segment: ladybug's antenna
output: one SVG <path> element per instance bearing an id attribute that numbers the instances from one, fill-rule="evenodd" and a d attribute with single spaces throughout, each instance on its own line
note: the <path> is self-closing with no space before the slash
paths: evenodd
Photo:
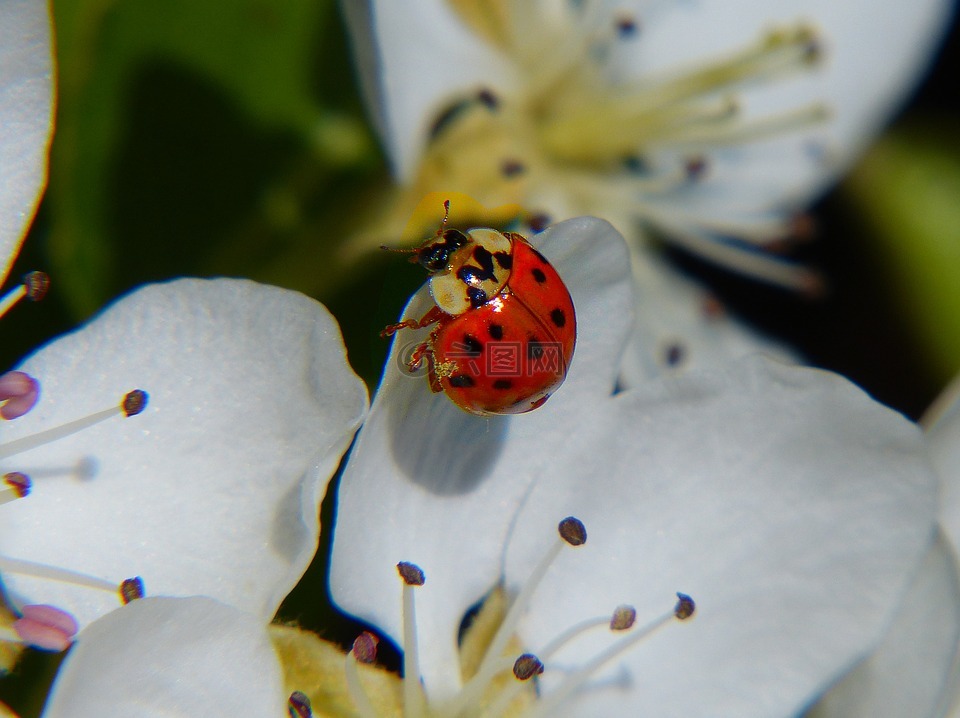
<path id="1" fill-rule="evenodd" d="M 441 238 L 448 221 L 450 210 L 450 199 L 443 200 L 444 215 L 441 221 L 440 226 L 433 238 Z M 381 250 L 397 253 L 401 253 L 414 254 L 419 253 L 423 246 L 412 248 L 395 248 L 384 245 L 380 245 Z M 435 239 L 431 238 L 426 240 L 424 244 L 430 244 Z M 410 262 L 417 263 L 417 258 L 411 258 Z"/>
<path id="2" fill-rule="evenodd" d="M 439 229 L 437 235 L 441 235 L 448 221 L 450 210 L 450 200 L 446 199 L 443 203 L 444 208 L 445 212 Z"/>

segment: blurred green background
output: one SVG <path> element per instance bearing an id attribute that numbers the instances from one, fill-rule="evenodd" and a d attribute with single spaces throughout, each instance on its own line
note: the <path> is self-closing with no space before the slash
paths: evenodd
<path id="1" fill-rule="evenodd" d="M 345 275 L 329 258 L 375 205 L 389 183 L 385 162 L 361 107 L 343 27 L 333 0 L 54 0 L 60 89 L 48 191 L 15 271 L 42 269 L 52 275 L 52 292 L 41 305 L 18 307 L 5 321 L 2 366 L 10 366 L 37 345 L 74 326 L 120 294 L 144 282 L 182 276 L 244 276 L 301 290 L 326 302 L 342 323 L 353 367 L 375 388 L 387 346 L 377 335 L 423 278 L 417 268 L 389 256 L 372 256 Z M 883 137 L 844 184 L 814 207 L 819 239 L 800 248 L 797 256 L 825 273 L 830 291 L 817 302 L 731 276 L 689 256 L 673 253 L 677 264 L 710 285 L 723 301 L 758 327 L 795 345 L 815 364 L 846 374 L 884 402 L 916 418 L 960 365 L 960 103 L 956 91 L 957 41 L 955 28 L 933 72 L 914 96 L 903 118 Z M 322 561 L 286 604 L 285 613 L 323 631 L 331 615 L 325 610 Z M 39 710 L 36 696 L 14 692 L 15 679 L 0 679 L 0 697 L 28 715 Z M 23 670 L 42 684 L 55 669 L 55 660 L 32 656 Z M 357 629 L 347 626 L 339 637 L 352 638 Z"/>

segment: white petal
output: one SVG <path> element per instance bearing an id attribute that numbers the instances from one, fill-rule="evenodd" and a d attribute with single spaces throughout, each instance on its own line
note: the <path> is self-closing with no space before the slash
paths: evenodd
<path id="1" fill-rule="evenodd" d="M 960 378 L 956 378 L 936 401 L 923 420 L 928 424 L 927 435 L 932 459 L 941 479 L 941 497 L 940 520 L 945 532 L 952 543 L 955 551 L 960 551 Z"/>
<path id="2" fill-rule="evenodd" d="M 107 716 L 163 717 L 168 716 L 244 716 L 274 718 L 284 715 L 286 697 L 283 692 L 281 668 L 262 620 L 206 597 L 181 598 L 144 598 L 95 621 L 84 633 L 62 666 L 43 714 L 45 718 L 100 718 Z"/>
<path id="3" fill-rule="evenodd" d="M 46 179 L 48 146 L 52 130 L 53 80 L 51 33 L 48 3 L 43 0 L 0 0 L 0 136 L 0 285 L 2 285 L 33 215 Z"/>
<path id="4" fill-rule="evenodd" d="M 707 180 L 677 198 L 686 212 L 718 218 L 747 215 L 767 209 L 792 208 L 806 203 L 843 172 L 900 104 L 926 66 L 948 27 L 952 3 L 947 0 L 926 0 L 916 3 L 860 0 L 838 3 L 827 0 L 707 0 L 695 3 L 670 3 L 641 16 L 643 30 L 630 56 L 621 59 L 638 77 L 650 77 L 726 56 L 757 41 L 763 32 L 803 22 L 817 29 L 823 41 L 824 61 L 817 69 L 756 86 L 739 95 L 746 122 L 820 102 L 826 103 L 831 113 L 830 122 L 818 127 L 710 154 L 711 164 Z"/>
<path id="5" fill-rule="evenodd" d="M 148 595 L 209 595 L 268 620 L 311 560 L 317 543 L 317 505 L 365 410 L 366 390 L 347 364 L 338 326 L 321 304 L 294 292 L 240 280 L 183 280 L 144 288 L 119 302 L 85 328 L 61 338 L 26 361 L 22 368 L 42 382 L 41 400 L 34 412 L 4 426 L 5 441 L 62 423 L 112 405 L 130 388 L 148 390 L 151 402 L 143 414 L 127 419 L 117 418 L 80 434 L 2 461 L 3 470 L 21 470 L 35 479 L 32 495 L 5 507 L 0 539 L 3 555 L 77 570 L 112 581 L 141 575 Z M 3 581 L 16 603 L 51 603 L 72 612 L 83 625 L 117 606 L 117 598 L 106 593 L 10 574 Z"/>
<path id="6" fill-rule="evenodd" d="M 527 648 L 535 652 L 564 628 L 625 603 L 635 605 L 641 623 L 670 609 L 674 590 L 691 594 L 698 603 L 697 615 L 688 623 L 666 627 L 605 671 L 606 686 L 586 693 L 577 705 L 584 714 L 609 715 L 628 704 L 632 715 L 683 716 L 708 714 L 747 716 L 792 715 L 875 646 L 930 540 L 936 481 L 925 463 L 924 446 L 915 427 L 840 377 L 820 371 L 787 367 L 759 358 L 621 394 L 560 446 L 546 447 L 557 469 L 534 487 L 516 519 L 506 562 L 508 586 L 519 586 L 548 545 L 557 520 L 571 513 L 584 521 L 590 538 L 584 548 L 565 552 L 549 574 L 521 631 Z M 557 659 L 560 666 L 581 663 L 609 639 L 599 636 L 581 641 Z M 548 694 L 562 675 L 548 668 L 543 680 Z"/>
<path id="7" fill-rule="evenodd" d="M 402 335 L 395 341 L 380 387 L 341 481 L 331 574 L 331 591 L 338 605 L 400 638 L 400 582 L 394 567 L 399 560 L 417 563 L 426 571 L 429 591 L 422 591 L 422 641 L 431 647 L 424 670 L 430 689 L 442 690 L 457 683 L 456 627 L 467 605 L 480 598 L 497 578 L 510 510 L 541 477 L 552 457 L 539 448 L 561 442 L 583 422 L 592 421 L 592 409 L 613 391 L 619 358 L 631 323 L 633 302 L 628 253 L 622 238 L 605 221 L 581 217 L 555 226 L 536 236 L 539 248 L 557 269 L 570 290 L 577 311 L 578 344 L 566 382 L 542 408 L 525 415 L 485 419 L 465 414 L 442 395 L 431 395 L 425 378 L 402 375 L 398 368 L 398 349 L 415 341 Z M 429 300 L 421 293 L 407 308 L 408 316 L 426 308 Z"/>
<path id="8" fill-rule="evenodd" d="M 389 0 L 346 0 L 341 3 L 351 36 L 365 100 L 391 160 L 395 175 L 404 180 L 411 178 L 425 144 L 430 125 L 451 101 L 486 87 L 509 85 L 510 70 L 504 59 L 465 26 L 444 0 L 410 0 L 400 3 Z"/>
<path id="9" fill-rule="evenodd" d="M 871 656 L 825 696 L 807 718 L 900 718 L 904 716 L 940 716 L 949 701 L 960 635 L 960 587 L 958 583 L 956 557 L 948 544 L 941 536 L 926 557 L 917 576 L 911 584 L 883 642 Z"/>

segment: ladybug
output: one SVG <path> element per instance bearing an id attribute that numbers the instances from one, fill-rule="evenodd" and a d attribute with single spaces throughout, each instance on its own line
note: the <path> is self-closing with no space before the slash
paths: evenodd
<path id="1" fill-rule="evenodd" d="M 437 233 L 419 248 L 405 251 L 414 253 L 410 260 L 430 272 L 429 289 L 435 304 L 419 320 L 408 319 L 386 327 L 380 334 L 386 338 L 403 329 L 433 328 L 426 340 L 415 348 L 407 365 L 414 372 L 426 360 L 430 389 L 436 393 L 443 391 L 460 409 L 481 416 L 524 413 L 540 407 L 563 382 L 574 352 L 576 339 L 576 316 L 571 296 L 562 279 L 547 259 L 520 234 L 479 227 L 465 231 L 447 227 L 449 200 L 444 202 L 445 214 Z"/>

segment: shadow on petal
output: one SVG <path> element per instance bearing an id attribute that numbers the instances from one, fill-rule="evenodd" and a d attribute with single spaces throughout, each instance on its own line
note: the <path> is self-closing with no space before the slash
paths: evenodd
<path id="1" fill-rule="evenodd" d="M 442 495 L 462 495 L 477 489 L 484 478 L 495 464 L 505 445 L 510 417 L 480 417 L 469 414 L 459 408 L 443 394 L 431 394 L 425 379 L 417 377 L 399 377 L 407 385 L 401 389 L 410 393 L 409 401 L 389 403 L 386 424 L 391 449 L 396 465 L 409 480 L 432 493 Z"/>

